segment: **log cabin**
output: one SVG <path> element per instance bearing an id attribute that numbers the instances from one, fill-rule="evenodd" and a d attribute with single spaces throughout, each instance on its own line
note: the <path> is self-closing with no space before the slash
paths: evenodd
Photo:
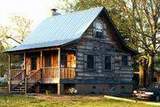
<path id="1" fill-rule="evenodd" d="M 69 13 L 63 15 L 59 14 L 55 14 L 55 8 L 53 15 L 40 23 L 40 25 L 28 35 L 22 44 L 13 48 L 9 49 L 7 52 L 9 56 L 9 93 L 19 93 L 42 92 L 49 91 L 58 94 L 66 94 L 70 88 L 74 88 L 78 94 L 112 94 L 131 93 L 133 85 L 132 84 L 133 71 L 132 64 L 133 63 L 132 58 L 136 53 L 135 51 L 127 46 L 124 40 L 114 24 L 111 18 L 108 13 L 106 8 L 102 7 L 97 7 L 95 8 Z M 15 68 L 12 60 L 14 56 L 20 56 L 15 58 L 20 66 Z"/>

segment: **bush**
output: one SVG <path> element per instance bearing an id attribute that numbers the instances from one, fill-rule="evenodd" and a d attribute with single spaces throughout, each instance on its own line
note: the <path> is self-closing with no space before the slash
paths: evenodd
<path id="1" fill-rule="evenodd" d="M 7 79 L 4 77 L 0 79 L 0 87 L 6 87 L 8 84 Z"/>
<path id="2" fill-rule="evenodd" d="M 9 84 L 7 82 L 0 82 L 0 87 L 5 87 Z"/>
<path id="3" fill-rule="evenodd" d="M 73 95 L 77 94 L 77 89 L 72 87 L 68 89 L 69 93 L 69 94 Z"/>

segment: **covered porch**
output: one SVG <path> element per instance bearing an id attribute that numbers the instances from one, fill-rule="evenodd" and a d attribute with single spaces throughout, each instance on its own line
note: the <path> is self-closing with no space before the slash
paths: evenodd
<path id="1" fill-rule="evenodd" d="M 54 49 L 30 51 L 29 51 L 11 54 L 9 56 L 9 92 L 10 92 L 18 87 L 22 87 L 20 88 L 26 92 L 24 93 L 26 93 L 38 83 L 45 84 L 57 84 L 57 93 L 60 94 L 60 80 L 64 79 L 68 79 L 70 80 L 75 79 L 76 75 L 75 71 L 76 65 L 76 54 L 75 50 L 69 50 L 58 48 Z M 20 86 L 24 85 L 23 86 L 23 87 Z"/>

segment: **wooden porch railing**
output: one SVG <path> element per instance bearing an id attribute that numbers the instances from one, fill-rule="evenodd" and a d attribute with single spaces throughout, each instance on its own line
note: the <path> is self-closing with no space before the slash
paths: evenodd
<path id="1" fill-rule="evenodd" d="M 30 82 L 34 82 L 32 83 L 39 81 L 41 79 L 54 78 L 52 79 L 57 78 L 59 78 L 59 74 L 60 75 L 60 79 L 74 79 L 76 75 L 75 70 L 75 68 L 59 68 L 47 67 L 43 67 L 45 68 L 34 71 L 29 75 L 27 75 L 29 76 L 25 75 L 25 70 L 19 70 L 15 69 L 11 71 L 12 74 L 11 75 L 12 79 L 11 77 L 11 81 L 23 81 L 27 76 L 27 81 Z M 59 73 L 60 70 L 60 74 Z"/>
<path id="2" fill-rule="evenodd" d="M 58 68 L 48 67 L 44 67 L 42 70 L 42 78 L 57 78 L 58 76 L 59 69 Z"/>
<path id="3" fill-rule="evenodd" d="M 11 80 L 13 81 L 17 81 L 18 80 L 19 81 L 24 80 L 25 76 L 25 70 L 19 69 L 11 69 Z"/>
<path id="4" fill-rule="evenodd" d="M 74 79 L 76 75 L 75 74 L 75 68 L 58 68 L 48 67 L 44 67 L 42 73 L 43 71 L 42 76 L 42 78 L 59 78 L 59 70 L 60 72 L 60 79 Z"/>
<path id="5" fill-rule="evenodd" d="M 27 77 L 27 81 L 30 82 L 37 82 L 41 80 L 42 78 L 42 72 L 41 71 L 43 70 L 40 69 L 38 70 L 36 70 L 29 75 Z"/>
<path id="6" fill-rule="evenodd" d="M 63 79 L 74 79 L 76 75 L 75 72 L 75 68 L 60 68 L 60 78 Z"/>

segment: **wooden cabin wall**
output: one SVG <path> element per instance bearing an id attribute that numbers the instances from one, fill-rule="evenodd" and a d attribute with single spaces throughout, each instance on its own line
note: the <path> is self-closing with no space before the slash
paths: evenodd
<path id="1" fill-rule="evenodd" d="M 52 67 L 56 68 L 57 66 L 58 68 L 58 53 L 54 52 L 51 56 L 51 63 Z"/>
<path id="2" fill-rule="evenodd" d="M 29 75 L 29 71 L 31 70 L 31 59 L 29 55 L 27 54 L 25 58 L 27 59 L 25 59 L 26 63 L 25 61 L 26 67 L 26 74 Z"/>
<path id="3" fill-rule="evenodd" d="M 40 60 L 40 55 L 37 55 L 37 61 L 36 59 L 37 65 L 37 70 L 41 69 Z"/>
<path id="4" fill-rule="evenodd" d="M 104 38 L 95 38 L 93 24 L 88 28 L 88 29 L 83 35 L 81 39 L 79 44 L 77 46 L 77 70 L 76 68 L 77 75 L 76 79 L 84 79 L 82 80 L 88 79 L 92 79 L 96 81 L 100 80 L 119 81 L 131 82 L 132 80 L 133 74 L 133 70 L 131 66 L 132 64 L 131 55 L 130 55 L 126 52 L 123 51 L 116 46 L 116 42 L 111 39 L 113 38 L 111 38 L 113 34 L 109 24 L 104 21 L 104 19 L 99 17 L 94 21 L 99 20 L 103 21 L 105 27 L 104 28 Z M 87 55 L 94 55 L 95 62 L 95 68 L 91 71 L 88 70 L 86 66 L 87 59 Z M 104 57 L 108 55 L 111 56 L 112 68 L 110 71 L 105 71 L 104 68 Z M 127 55 L 128 57 L 128 65 L 126 66 L 122 66 L 122 61 L 121 63 L 122 57 L 122 55 Z"/>

